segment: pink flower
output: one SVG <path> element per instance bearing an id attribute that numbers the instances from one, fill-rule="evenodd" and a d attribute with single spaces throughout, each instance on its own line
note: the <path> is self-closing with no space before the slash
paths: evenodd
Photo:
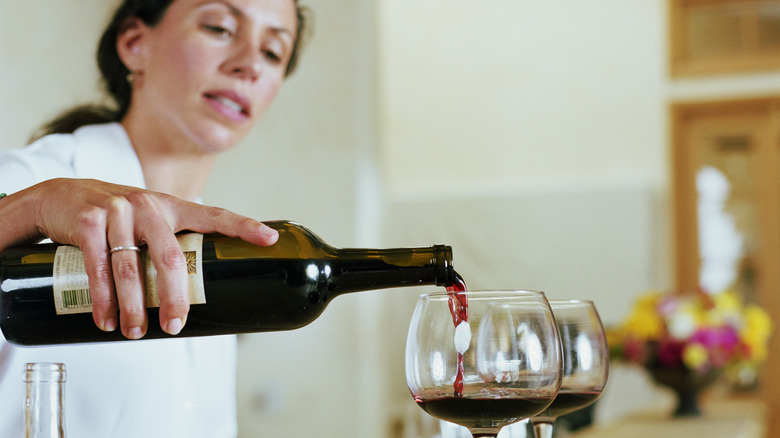
<path id="1" fill-rule="evenodd" d="M 735 328 L 731 326 L 721 326 L 719 327 L 700 328 L 691 336 L 690 341 L 699 343 L 708 348 L 724 348 L 730 351 L 734 349 L 739 343 L 739 336 Z"/>
<path id="2" fill-rule="evenodd" d="M 672 295 L 668 295 L 661 298 L 658 303 L 657 308 L 658 313 L 663 317 L 667 317 L 674 314 L 680 306 L 679 297 Z"/>
<path id="3" fill-rule="evenodd" d="M 710 365 L 716 367 L 723 367 L 726 363 L 740 351 L 740 340 L 737 330 L 731 326 L 722 326 L 720 327 L 703 328 L 696 331 L 690 339 L 690 342 L 702 345 L 709 353 L 710 361 Z"/>

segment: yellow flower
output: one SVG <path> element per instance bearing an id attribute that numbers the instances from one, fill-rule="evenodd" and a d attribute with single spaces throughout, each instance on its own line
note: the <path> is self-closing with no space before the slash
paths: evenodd
<path id="1" fill-rule="evenodd" d="M 739 313 L 742 305 L 741 300 L 738 294 L 732 291 L 724 291 L 713 296 L 715 304 L 715 308 L 722 312 L 731 313 Z"/>
<path id="2" fill-rule="evenodd" d="M 709 323 L 714 325 L 731 324 L 738 324 L 741 319 L 742 301 L 739 295 L 733 291 L 726 291 L 713 295 L 714 307 L 709 313 Z"/>
<path id="3" fill-rule="evenodd" d="M 771 320 L 765 311 L 756 305 L 750 305 L 745 308 L 744 313 L 744 325 L 740 331 L 740 336 L 745 344 L 749 347 L 751 359 L 759 361 L 763 361 L 767 355 L 767 343 L 771 330 Z"/>
<path id="4" fill-rule="evenodd" d="M 659 291 L 652 291 L 637 297 L 635 303 L 635 307 L 638 308 L 646 308 L 644 309 L 654 310 L 657 305 L 659 300 L 663 295 L 663 293 Z"/>
<path id="5" fill-rule="evenodd" d="M 756 305 L 749 305 L 744 309 L 745 320 L 745 324 L 744 328 L 746 331 L 755 332 L 761 336 L 768 337 L 771 331 L 771 320 L 767 313 L 763 309 Z"/>
<path id="6" fill-rule="evenodd" d="M 702 367 L 708 363 L 708 353 L 705 347 L 697 343 L 692 343 L 685 346 L 683 351 L 682 358 L 686 366 L 692 369 L 697 369 Z"/>
<path id="7" fill-rule="evenodd" d="M 660 339 L 664 330 L 664 324 L 662 320 L 655 311 L 654 308 L 646 308 L 638 306 L 627 318 L 624 323 L 625 334 L 642 341 Z"/>

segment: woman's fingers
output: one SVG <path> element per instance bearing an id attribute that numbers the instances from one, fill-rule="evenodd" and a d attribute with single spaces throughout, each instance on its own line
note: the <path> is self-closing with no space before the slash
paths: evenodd
<path id="1" fill-rule="evenodd" d="M 118 304 L 121 330 L 124 336 L 130 339 L 140 339 L 145 335 L 148 325 L 148 321 L 142 285 L 142 275 L 140 269 L 140 257 L 136 251 L 128 250 L 119 250 L 110 255 L 113 269 L 117 303 Z"/>
<path id="2" fill-rule="evenodd" d="M 114 287 L 113 270 L 110 261 L 106 238 L 89 240 L 80 245 L 84 256 L 85 269 L 88 279 L 90 292 L 93 303 L 93 318 L 97 326 L 103 331 L 114 331 L 117 326 L 117 310 L 116 293 Z"/>
<path id="3" fill-rule="evenodd" d="M 178 232 L 218 233 L 239 238 L 259 246 L 272 245 L 278 240 L 278 233 L 262 223 L 221 208 L 209 207 L 181 200 L 169 195 L 92 180 L 58 179 L 45 182 L 27 190 L 27 197 L 36 201 L 29 203 L 29 213 L 24 217 L 32 219 L 28 227 L 16 230 L 14 235 L 3 237 L 10 242 L 18 241 L 22 235 L 45 235 L 57 242 L 76 245 L 82 249 L 93 302 L 93 317 L 97 326 L 109 332 L 119 326 L 126 337 L 133 339 L 141 338 L 147 332 L 148 322 L 144 292 L 144 268 L 138 252 L 133 250 L 122 250 L 109 253 L 110 248 L 123 247 L 147 246 L 150 258 L 157 272 L 157 291 L 160 302 L 160 326 L 168 334 L 178 334 L 186 322 L 190 306 L 189 297 L 186 259 L 176 238 Z"/>
<path id="4" fill-rule="evenodd" d="M 232 237 L 236 237 L 259 246 L 270 246 L 278 240 L 278 232 L 263 223 L 218 207 L 209 207 L 182 201 L 184 205 L 179 206 L 176 210 L 177 230 L 188 230 L 201 233 L 217 233 Z"/>
<path id="5" fill-rule="evenodd" d="M 117 306 L 112 267 L 109 255 L 106 231 L 106 222 L 107 216 L 104 210 L 93 206 L 75 209 L 70 216 L 73 221 L 62 224 L 56 221 L 45 221 L 44 233 L 57 240 L 58 235 L 50 233 L 49 229 L 61 227 L 65 230 L 63 234 L 70 237 L 72 241 L 60 240 L 60 242 L 77 245 L 83 253 L 85 272 L 88 278 L 89 289 L 92 301 L 94 322 L 103 331 L 114 331 L 117 326 Z M 53 210 L 55 200 L 65 195 L 55 192 L 55 196 L 45 200 L 46 205 L 51 204 Z M 62 213 L 53 215 L 55 219 L 63 218 Z"/>
<path id="6" fill-rule="evenodd" d="M 140 253 L 134 231 L 134 220 L 133 207 L 129 201 L 123 197 L 116 196 L 108 199 L 106 231 L 113 277 L 114 286 L 116 293 L 116 300 L 119 310 L 121 330 L 124 336 L 130 339 L 139 339 L 145 335 L 148 325 L 143 289 L 143 271 L 141 266 Z M 110 305 L 106 305 L 106 309 L 100 309 L 93 305 L 93 314 L 111 311 Z"/>
<path id="7" fill-rule="evenodd" d="M 203 233 L 217 233 L 238 237 L 255 244 L 265 246 L 275 243 L 279 233 L 264 224 L 221 208 L 205 206 L 185 201 L 173 197 L 155 198 L 154 202 L 164 203 L 155 210 L 168 212 L 175 225 L 159 226 L 164 221 L 152 222 L 143 228 L 143 240 L 148 242 L 150 255 L 157 272 L 157 285 L 160 302 L 160 310 L 159 315 L 161 328 L 169 334 L 178 334 L 186 322 L 190 304 L 187 275 L 187 261 L 171 230 L 178 232 L 184 230 Z"/>
<path id="8" fill-rule="evenodd" d="M 186 321 L 190 306 L 187 276 L 187 265 L 185 257 L 177 240 L 169 227 L 165 225 L 156 224 L 145 228 L 143 236 L 144 240 L 148 242 L 149 255 L 157 272 L 157 294 L 160 301 L 159 322 L 162 329 L 167 333 L 174 335 L 181 331 Z"/>

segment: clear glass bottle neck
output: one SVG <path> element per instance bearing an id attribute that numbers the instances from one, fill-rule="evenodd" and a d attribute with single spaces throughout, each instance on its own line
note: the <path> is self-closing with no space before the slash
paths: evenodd
<path id="1" fill-rule="evenodd" d="M 64 425 L 64 386 L 66 379 L 66 373 L 64 364 L 56 363 L 27 363 L 25 369 L 23 378 L 26 384 L 25 415 L 25 438 L 62 438 L 66 436 Z"/>

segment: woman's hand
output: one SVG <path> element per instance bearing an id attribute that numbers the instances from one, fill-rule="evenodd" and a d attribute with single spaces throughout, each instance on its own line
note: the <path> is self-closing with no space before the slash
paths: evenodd
<path id="1" fill-rule="evenodd" d="M 142 284 L 143 276 L 138 252 L 125 250 L 109 253 L 110 248 L 147 245 L 153 263 L 158 273 L 157 279 L 161 304 L 159 313 L 161 329 L 170 334 L 178 334 L 186 321 L 189 308 L 186 274 L 186 261 L 175 236 L 178 231 L 187 230 L 202 233 L 216 233 L 239 238 L 260 246 L 267 246 L 276 242 L 279 233 L 259 222 L 220 208 L 203 206 L 168 195 L 94 180 L 76 179 L 52 179 L 9 196 L 0 201 L 0 216 L 4 225 L 0 229 L 0 250 L 18 244 L 48 237 L 56 242 L 78 246 L 82 250 L 93 303 L 93 317 L 97 326 L 107 332 L 117 328 L 116 316 L 119 309 L 121 331 L 126 338 L 135 339 L 143 337 L 148 325 Z"/>

